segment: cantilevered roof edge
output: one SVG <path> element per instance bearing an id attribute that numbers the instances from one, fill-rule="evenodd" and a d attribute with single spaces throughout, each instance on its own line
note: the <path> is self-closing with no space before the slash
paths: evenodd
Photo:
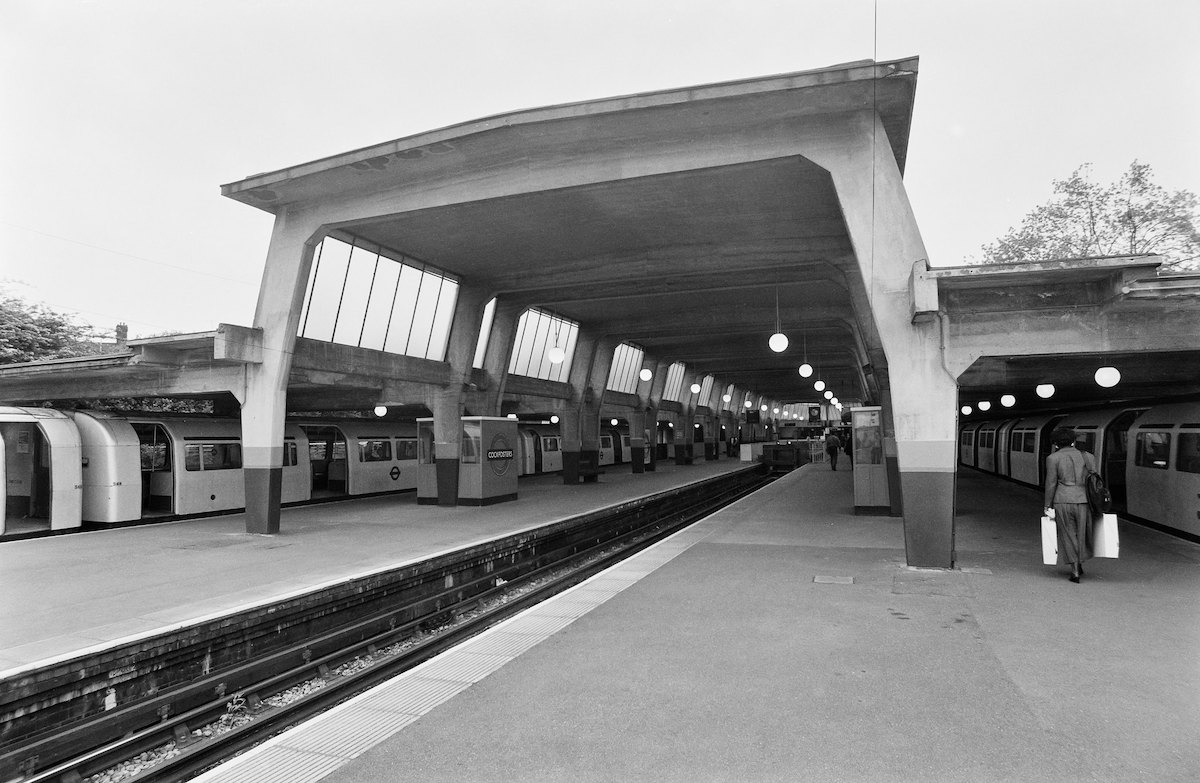
<path id="1" fill-rule="evenodd" d="M 864 80 L 916 76 L 919 58 L 914 56 L 897 60 L 878 62 L 862 60 L 816 69 L 619 96 L 507 112 L 456 124 L 365 147 L 278 170 L 256 174 L 221 186 L 222 195 L 273 212 L 272 206 L 252 196 L 250 192 L 378 157 L 436 144 L 502 127 L 530 124 L 700 101 L 850 83 Z M 905 129 L 901 143 L 906 149 L 912 114 L 911 100 L 903 121 Z M 904 160 L 903 151 L 897 150 L 897 160 Z"/>

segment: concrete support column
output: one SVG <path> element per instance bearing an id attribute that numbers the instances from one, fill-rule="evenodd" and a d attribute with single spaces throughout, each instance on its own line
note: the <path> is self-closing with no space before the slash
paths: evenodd
<path id="1" fill-rule="evenodd" d="M 465 412 L 465 401 L 473 369 L 473 364 L 483 312 L 490 297 L 489 292 L 477 286 L 462 284 L 459 289 L 447 347 L 446 360 L 451 367 L 450 380 L 446 388 L 432 393 L 426 404 L 433 413 L 435 466 L 436 470 L 438 506 L 455 507 L 458 502 L 459 463 L 461 448 L 462 430 L 461 419 Z"/>
<path id="2" fill-rule="evenodd" d="M 646 357 L 643 362 L 643 367 L 651 370 L 653 374 L 651 380 L 647 382 L 639 382 L 638 391 L 644 402 L 645 420 L 646 428 L 649 432 L 650 440 L 646 445 L 650 452 L 650 461 L 646 468 L 650 472 L 656 471 L 658 460 L 658 411 L 665 386 L 666 374 L 669 367 L 668 363 Z"/>
<path id="3" fill-rule="evenodd" d="M 263 332 L 262 363 L 247 365 L 245 389 L 234 393 L 240 400 L 247 533 L 274 534 L 279 533 L 284 433 L 288 382 L 304 298 L 315 248 L 321 238 L 320 227 L 311 217 L 291 213 L 285 207 L 276 216 L 254 318 L 254 326 Z"/>
<path id="4" fill-rule="evenodd" d="M 595 481 L 599 461 L 600 407 L 614 353 L 619 341 L 615 338 L 590 334 L 581 330 L 576 339 L 575 356 L 568 379 L 574 395 L 572 407 L 564 413 L 561 424 L 563 439 L 563 480 L 565 484 L 577 484 L 582 474 L 585 481 Z"/>
<path id="5" fill-rule="evenodd" d="M 627 415 L 630 433 L 630 451 L 631 473 L 642 473 L 646 470 L 645 459 L 647 445 L 644 433 L 646 422 L 646 414 L 644 410 L 640 409 L 632 411 Z"/>
<path id="6" fill-rule="evenodd" d="M 459 463 L 461 448 L 463 407 L 461 388 L 451 388 L 436 393 L 426 402 L 433 415 L 435 466 L 436 470 L 438 506 L 452 507 L 457 505 L 458 494 Z"/>
<path id="7" fill-rule="evenodd" d="M 954 495 L 956 460 L 957 379 L 944 367 L 943 336 L 938 319 L 914 324 L 914 266 L 928 258 L 882 123 L 874 112 L 865 112 L 847 123 L 848 135 L 839 141 L 838 148 L 813 149 L 813 160 L 829 169 L 842 207 L 871 311 L 890 368 L 890 394 L 908 563 L 913 566 L 950 568 L 954 562 Z"/>
<path id="8" fill-rule="evenodd" d="M 497 297 L 485 352 L 483 369 L 487 376 L 486 402 L 481 407 L 480 415 L 500 416 L 506 379 L 515 337 L 516 328 L 521 314 L 525 309 L 524 305 L 503 297 Z"/>

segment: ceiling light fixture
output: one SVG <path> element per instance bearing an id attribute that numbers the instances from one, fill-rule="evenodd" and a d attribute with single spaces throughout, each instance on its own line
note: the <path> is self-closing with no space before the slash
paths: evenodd
<path id="1" fill-rule="evenodd" d="M 779 313 L 778 292 L 778 287 L 776 287 L 775 294 L 775 312 L 776 316 L 775 323 L 775 331 L 769 339 L 769 346 L 771 350 L 777 353 L 783 352 L 788 346 L 788 338 L 782 333 Z"/>

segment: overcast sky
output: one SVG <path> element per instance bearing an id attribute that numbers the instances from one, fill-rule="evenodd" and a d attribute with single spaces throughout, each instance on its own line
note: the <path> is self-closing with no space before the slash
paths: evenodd
<path id="1" fill-rule="evenodd" d="M 1195 0 L 677 0 L 0 0 L 0 278 L 5 292 L 70 313 L 103 331 L 124 320 L 133 335 L 212 330 L 221 322 L 251 325 L 272 216 L 220 196 L 220 185 L 272 170 L 492 114 L 533 107 L 824 67 L 861 59 L 921 58 L 905 183 L 933 264 L 960 264 L 1050 197 L 1052 182 L 1090 161 L 1097 180 L 1113 181 L 1135 159 L 1151 165 L 1161 186 L 1200 192 L 1200 53 L 1200 3 Z"/>

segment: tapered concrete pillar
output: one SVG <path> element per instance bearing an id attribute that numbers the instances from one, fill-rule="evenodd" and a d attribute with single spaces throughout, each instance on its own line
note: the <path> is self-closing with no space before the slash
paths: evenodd
<path id="1" fill-rule="evenodd" d="M 263 348 L 261 363 L 246 365 L 246 389 L 234 391 L 241 401 L 241 420 L 247 533 L 274 534 L 279 533 L 284 433 L 288 382 L 303 303 L 315 246 L 321 239 L 320 228 L 311 217 L 293 214 L 284 208 L 277 214 L 265 265 L 253 325 L 262 331 Z"/>
<path id="2" fill-rule="evenodd" d="M 645 435 L 646 415 L 644 410 L 637 410 L 628 413 L 630 450 L 629 458 L 631 465 L 631 473 L 644 473 L 646 468 L 645 461 L 647 445 Z"/>
<path id="3" fill-rule="evenodd" d="M 908 564 L 914 566 L 949 568 L 954 564 L 954 484 L 956 464 L 956 380 L 943 363 L 941 322 L 935 316 L 914 324 L 914 266 L 928 257 L 906 194 L 900 172 L 882 123 L 872 111 L 843 119 L 843 132 L 835 143 L 832 136 L 814 143 L 806 155 L 830 172 L 842 208 L 869 303 L 872 317 L 890 369 L 890 395 Z"/>

